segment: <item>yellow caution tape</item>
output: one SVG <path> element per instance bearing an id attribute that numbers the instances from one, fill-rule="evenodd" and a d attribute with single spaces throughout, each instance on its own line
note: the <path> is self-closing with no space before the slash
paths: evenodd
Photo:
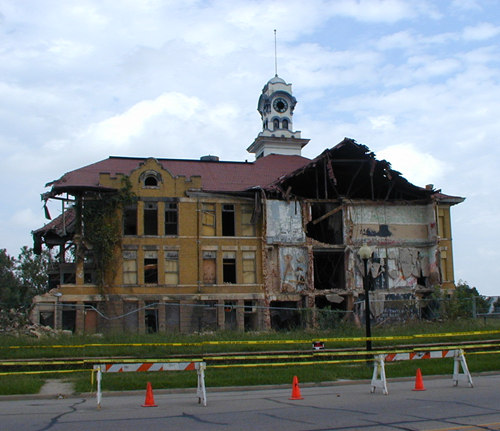
<path id="1" fill-rule="evenodd" d="M 316 338 L 308 340 L 247 340 L 209 341 L 186 343 L 179 342 L 163 343 L 120 343 L 114 344 L 96 343 L 77 345 L 47 345 L 41 346 L 37 345 L 15 346 L 0 346 L 0 349 L 25 349 L 34 348 L 41 349 L 45 348 L 49 349 L 76 348 L 111 347 L 189 347 L 219 345 L 260 345 L 283 344 L 309 344 L 314 341 L 339 343 L 340 342 L 360 342 L 368 340 L 377 341 L 408 340 L 419 338 L 453 337 L 462 336 L 499 334 L 500 330 L 490 330 L 486 331 L 478 331 L 422 334 L 417 334 L 406 336 L 399 336 L 363 337 Z"/>

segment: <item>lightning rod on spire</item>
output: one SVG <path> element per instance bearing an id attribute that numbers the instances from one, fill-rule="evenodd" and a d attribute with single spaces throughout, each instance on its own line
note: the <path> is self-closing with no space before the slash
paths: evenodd
<path id="1" fill-rule="evenodd" d="M 277 42 L 276 33 L 276 29 L 274 29 L 274 35 L 275 53 L 275 76 L 278 76 L 277 69 Z"/>

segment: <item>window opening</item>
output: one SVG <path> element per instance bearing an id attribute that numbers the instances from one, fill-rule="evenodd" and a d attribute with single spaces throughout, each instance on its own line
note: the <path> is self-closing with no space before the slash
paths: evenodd
<path id="1" fill-rule="evenodd" d="M 291 330 L 301 328 L 302 324 L 300 314 L 298 310 L 297 311 L 298 304 L 297 302 L 289 301 L 273 301 L 270 303 L 271 311 L 271 328 L 274 330 Z"/>
<path id="2" fill-rule="evenodd" d="M 177 285 L 179 282 L 179 268 L 178 251 L 165 251 L 165 284 Z"/>
<path id="3" fill-rule="evenodd" d="M 225 252 L 223 255 L 223 283 L 236 283 L 236 254 L 233 252 Z"/>
<path id="4" fill-rule="evenodd" d="M 147 284 L 158 284 L 158 261 L 156 252 L 146 252 L 144 260 L 144 282 Z"/>
<path id="5" fill-rule="evenodd" d="M 314 276 L 314 287 L 316 290 L 337 289 L 345 289 L 344 266 L 344 251 L 323 251 L 319 252 L 317 251 L 313 252 Z"/>
<path id="6" fill-rule="evenodd" d="M 203 251 L 203 284 L 216 284 L 216 252 L 208 251 Z"/>
<path id="7" fill-rule="evenodd" d="M 274 119 L 273 122 L 273 130 L 278 130 L 279 128 L 279 121 L 278 119 Z"/>
<path id="8" fill-rule="evenodd" d="M 207 203 L 202 203 L 202 235 L 207 236 L 215 236 L 216 221 L 215 208 L 215 204 Z"/>
<path id="9" fill-rule="evenodd" d="M 334 204 L 313 203 L 310 208 L 312 221 L 307 224 L 307 236 L 327 244 L 343 244 L 343 225 L 342 206 Z"/>
<path id="10" fill-rule="evenodd" d="M 132 206 L 126 206 L 123 211 L 123 232 L 125 236 L 133 236 L 137 235 L 137 206 L 136 205 Z"/>
<path id="11" fill-rule="evenodd" d="M 146 202 L 144 208 L 144 235 L 158 235 L 158 228 L 157 203 Z"/>
<path id="12" fill-rule="evenodd" d="M 147 187 L 157 187 L 158 185 L 158 181 L 156 177 L 152 176 L 149 176 L 145 178 L 144 185 Z"/>
<path id="13" fill-rule="evenodd" d="M 178 235 L 178 210 L 177 203 L 165 203 L 165 235 Z"/>
<path id="14" fill-rule="evenodd" d="M 222 236 L 235 236 L 235 214 L 234 205 L 230 204 L 223 204 L 222 207 Z"/>
<path id="15" fill-rule="evenodd" d="M 62 308 L 62 329 L 64 330 L 68 330 L 73 332 L 75 331 L 76 323 L 76 304 L 74 303 L 66 303 L 64 304 L 67 308 Z"/>
<path id="16" fill-rule="evenodd" d="M 237 328 L 236 307 L 236 302 L 234 301 L 225 301 L 224 305 L 225 329 L 228 330 L 236 330 Z"/>
<path id="17" fill-rule="evenodd" d="M 252 237 L 256 235 L 256 230 L 255 223 L 252 223 L 253 207 L 250 205 L 241 205 L 241 224 L 242 236 L 248 236 Z"/>
<path id="18" fill-rule="evenodd" d="M 253 250 L 248 252 L 243 252 L 242 256 L 243 284 L 256 284 L 256 254 Z"/>
<path id="19" fill-rule="evenodd" d="M 129 285 L 133 285 L 137 284 L 137 251 L 123 251 L 123 284 Z"/>
<path id="20" fill-rule="evenodd" d="M 282 128 L 284 129 L 288 129 L 289 127 L 289 123 L 287 119 L 284 119 L 282 122 Z"/>
<path id="21" fill-rule="evenodd" d="M 155 308 L 146 308 L 145 311 L 145 328 L 147 333 L 154 333 L 158 332 L 158 310 Z"/>

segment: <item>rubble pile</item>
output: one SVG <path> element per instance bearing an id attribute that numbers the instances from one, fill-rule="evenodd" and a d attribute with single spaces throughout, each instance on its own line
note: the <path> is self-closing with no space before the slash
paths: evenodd
<path id="1" fill-rule="evenodd" d="M 28 336 L 40 338 L 46 336 L 54 336 L 59 335 L 62 331 L 57 331 L 50 327 L 31 323 L 26 312 L 22 310 L 11 309 L 9 310 L 0 310 L 0 335 L 21 336 Z"/>

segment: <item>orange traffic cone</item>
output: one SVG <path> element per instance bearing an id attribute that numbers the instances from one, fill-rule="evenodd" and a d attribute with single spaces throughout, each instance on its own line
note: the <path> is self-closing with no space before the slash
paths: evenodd
<path id="1" fill-rule="evenodd" d="M 142 406 L 143 407 L 157 407 L 157 405 L 155 403 L 153 394 L 152 387 L 150 382 L 147 382 L 147 388 L 145 402 Z"/>
<path id="2" fill-rule="evenodd" d="M 416 373 L 415 388 L 412 390 L 417 391 L 424 391 L 426 390 L 424 386 L 421 372 L 420 368 L 418 368 Z"/>
<path id="3" fill-rule="evenodd" d="M 293 400 L 299 400 L 303 399 L 301 396 L 298 380 L 297 376 L 294 376 L 293 381 L 292 394 L 290 398 L 288 399 Z"/>

